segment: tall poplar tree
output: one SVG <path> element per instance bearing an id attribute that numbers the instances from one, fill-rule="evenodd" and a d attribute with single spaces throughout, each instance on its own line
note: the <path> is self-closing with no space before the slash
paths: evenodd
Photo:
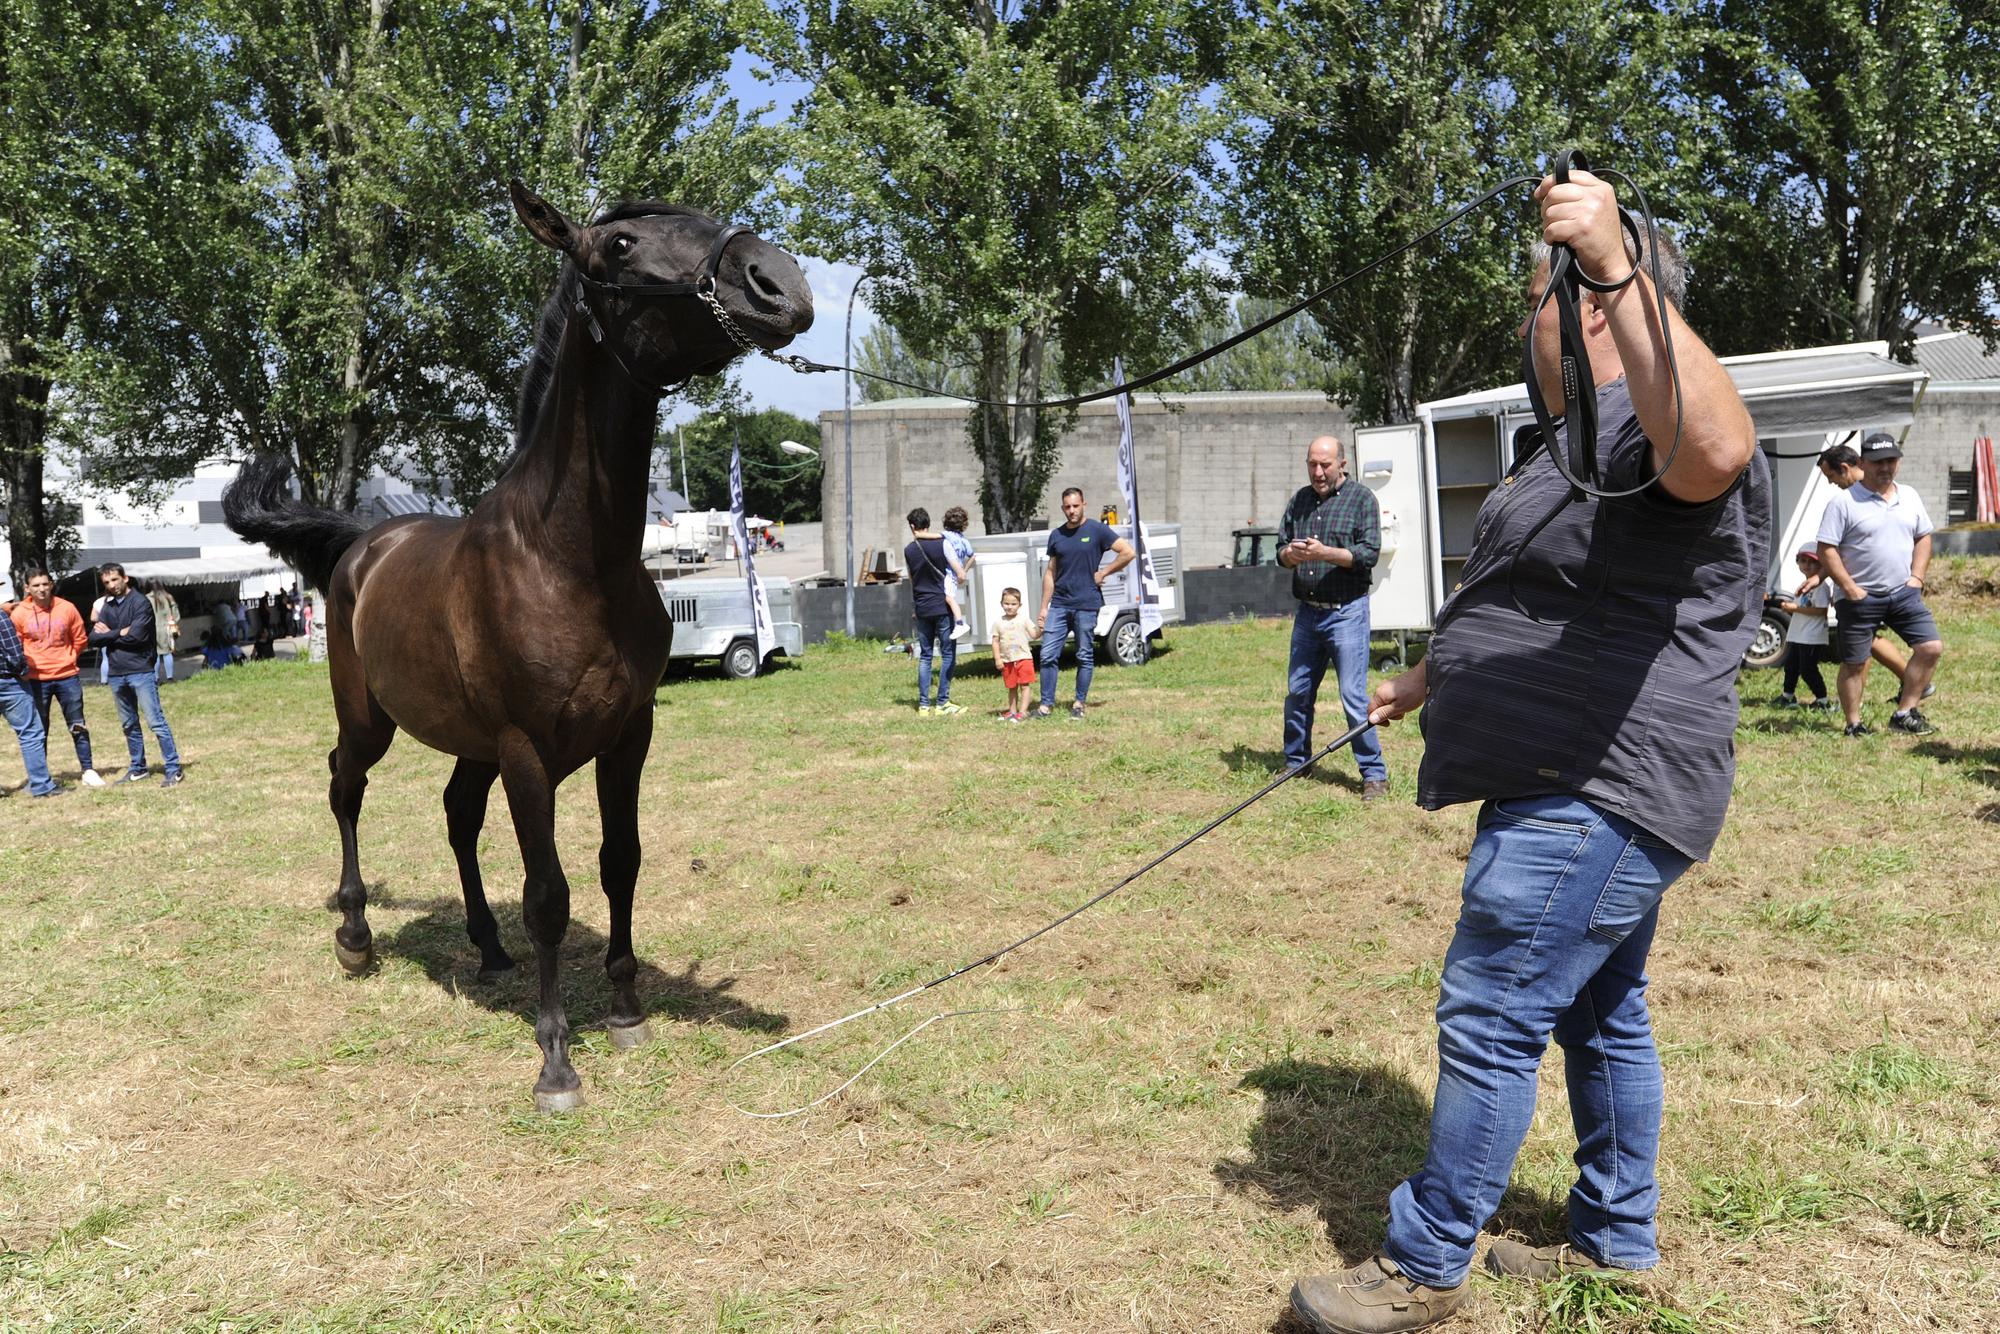
<path id="1" fill-rule="evenodd" d="M 919 360 L 971 361 L 976 392 L 989 399 L 1038 400 L 1054 385 L 1102 382 L 1115 352 L 1137 367 L 1168 357 L 1218 305 L 1222 283 L 1197 257 L 1215 240 L 1209 184 L 1217 169 L 1213 142 L 1221 121 L 1208 102 L 1224 45 L 1227 9 L 1193 0 L 787 0 L 778 7 L 784 24 L 765 48 L 778 64 L 814 84 L 797 115 L 803 176 L 792 188 L 802 242 L 871 272 L 871 303 Z M 968 438 L 982 465 L 980 502 L 989 530 L 1015 529 L 1033 512 L 1056 465 L 1067 416 L 1029 409 L 986 408 L 968 414 Z"/>
<path id="2" fill-rule="evenodd" d="M 1707 225 L 1693 237 L 1689 255 L 1704 280 L 1690 301 L 1728 352 L 1884 338 L 1907 359 L 1919 319 L 1938 320 L 2000 339 L 2000 16 L 1991 5 L 1949 0 L 1726 0 L 1703 7 L 1715 37 L 1690 68 L 1690 88 L 1722 115 L 1723 136 L 1711 168 Z"/>
<path id="3" fill-rule="evenodd" d="M 89 405 L 120 400 L 159 381 L 172 330 L 120 302 L 175 281 L 189 243 L 214 225 L 195 203 L 205 181 L 237 175 L 239 158 L 220 106 L 226 93 L 204 28 L 182 6 L 133 6 L 96 0 L 0 0 L 0 217 L 0 490 L 15 581 L 31 565 L 64 568 L 77 542 L 75 497 L 50 495 L 45 472 L 52 450 L 89 438 Z M 177 409 L 203 408 L 202 386 L 183 384 L 168 397 Z M 157 410 L 148 425 L 170 431 L 181 417 Z"/>

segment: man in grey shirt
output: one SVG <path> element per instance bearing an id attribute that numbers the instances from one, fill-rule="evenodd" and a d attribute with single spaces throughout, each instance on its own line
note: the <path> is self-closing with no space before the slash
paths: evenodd
<path id="1" fill-rule="evenodd" d="M 1640 1270 L 1658 1262 L 1656 1161 L 1665 1091 L 1644 995 L 1646 962 L 1664 892 L 1718 836 L 1733 778 L 1736 666 L 1756 627 L 1770 552 L 1770 478 L 1749 415 L 1722 365 L 1672 310 L 1662 323 L 1648 262 L 1637 280 L 1610 293 L 1583 292 L 1579 309 L 1596 395 L 1599 470 L 1607 490 L 1653 485 L 1629 497 L 1575 503 L 1550 454 L 1568 447 L 1568 430 L 1521 461 L 1483 506 L 1462 580 L 1441 609 L 1426 660 L 1376 688 L 1368 717 L 1382 725 L 1423 705 L 1426 748 L 1417 783 L 1421 806 L 1482 802 L 1463 883 L 1461 911 L 1440 977 L 1438 1078 L 1426 1164 L 1393 1192 L 1382 1250 L 1349 1271 L 1300 1280 L 1291 1304 L 1314 1331 L 1367 1334 L 1424 1328 L 1446 1318 L 1466 1300 L 1477 1234 L 1496 1209 L 1534 1114 L 1538 1066 L 1551 1035 L 1562 1048 L 1578 1148 L 1566 1235 L 1541 1248 L 1495 1240 L 1485 1265 L 1501 1275 L 1542 1280 L 1576 1270 Z M 1586 275 L 1615 281 L 1640 260 L 1623 233 L 1613 189 L 1585 171 L 1538 187 L 1545 244 L 1568 244 Z M 1563 380 L 1554 303 L 1522 326 L 1545 399 L 1560 399 Z M 1658 237 L 1663 285 L 1678 306 L 1680 257 Z M 1665 338 L 1676 361 L 1685 416 L 1679 421 Z M 1531 280 L 1530 309 L 1550 278 L 1540 262 Z"/>
<path id="2" fill-rule="evenodd" d="M 1840 664 L 1837 687 L 1850 737 L 1867 735 L 1871 730 L 1860 718 L 1863 690 L 1876 630 L 1886 627 L 1897 632 L 1911 648 L 1909 663 L 1901 675 L 1897 706 L 1888 723 L 1891 730 L 1920 735 L 1936 731 L 1918 708 L 1944 651 L 1941 636 L 1923 597 L 1934 526 L 1919 495 L 1895 481 L 1902 452 L 1891 434 L 1874 431 L 1864 441 L 1860 454 L 1861 480 L 1837 495 L 1824 510 L 1817 536 L 1821 564 L 1844 598 L 1838 609 L 1837 644 Z"/>

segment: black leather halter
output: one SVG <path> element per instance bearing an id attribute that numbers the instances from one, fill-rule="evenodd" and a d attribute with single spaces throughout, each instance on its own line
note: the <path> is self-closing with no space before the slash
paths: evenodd
<path id="1" fill-rule="evenodd" d="M 634 284 L 601 281 L 592 277 L 571 257 L 580 286 L 573 309 L 583 318 L 594 342 L 603 343 L 620 369 L 635 383 L 662 395 L 685 381 L 659 386 L 637 375 L 619 353 L 614 343 L 605 343 L 605 329 L 586 293 L 595 291 L 621 298 L 644 297 L 693 297 L 705 302 L 732 340 L 742 344 L 746 341 L 721 307 L 716 291 L 720 264 L 727 247 L 740 236 L 755 233 L 749 226 L 734 223 L 718 232 L 702 268 L 693 279 L 673 282 Z"/>

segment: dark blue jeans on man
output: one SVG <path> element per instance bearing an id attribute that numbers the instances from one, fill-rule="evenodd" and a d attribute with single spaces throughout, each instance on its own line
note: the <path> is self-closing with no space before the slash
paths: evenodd
<path id="1" fill-rule="evenodd" d="M 182 771 L 181 761 L 171 732 L 161 707 L 158 682 L 152 669 L 142 673 L 113 675 L 110 679 L 110 690 L 118 708 L 129 754 L 128 777 L 143 777 L 148 773 L 140 716 L 141 710 L 158 743 L 167 778 L 178 778 Z"/>
<path id="2" fill-rule="evenodd" d="M 1369 599 L 1365 595 L 1343 605 L 1322 607 L 1301 602 L 1297 609 L 1292 637 L 1284 714 L 1284 756 L 1288 768 L 1304 763 L 1313 754 L 1312 737 L 1317 694 L 1329 663 L 1335 668 L 1347 728 L 1364 719 L 1368 709 Z M 1370 729 L 1350 743 L 1363 781 L 1386 780 L 1387 772 L 1377 731 Z"/>
<path id="3" fill-rule="evenodd" d="M 39 680 L 32 683 L 38 713 L 46 736 L 48 731 L 52 700 L 60 704 L 63 717 L 72 739 L 80 767 L 87 772 L 94 769 L 90 739 L 84 720 L 82 679 L 80 674 L 56 681 Z"/>
<path id="4" fill-rule="evenodd" d="M 950 637 L 953 618 L 948 613 L 932 616 L 915 616 L 919 653 L 918 680 L 920 708 L 930 704 L 933 652 L 937 655 L 938 665 L 936 703 L 941 706 L 949 703 L 951 680 L 955 664 L 956 644 Z"/>
<path id="5" fill-rule="evenodd" d="M 1077 639 L 1076 705 L 1086 704 L 1094 670 L 1095 628 L 1099 610 L 1052 605 L 1046 609 L 1039 649 L 1040 679 L 1040 704 L 1042 709 L 1052 709 L 1056 700 L 1060 657 L 1066 638 L 1073 632 Z"/>
<path id="6" fill-rule="evenodd" d="M 1453 1287 L 1467 1275 L 1477 1234 L 1496 1210 L 1535 1112 L 1538 1067 L 1551 1034 L 1562 1048 L 1580 1173 L 1568 1196 L 1568 1242 L 1605 1265 L 1638 1270 L 1656 1264 L 1657 1154 L 1664 1100 L 1662 1074 L 1644 998 L 1646 961 L 1663 895 L 1692 860 L 1630 821 L 1568 794 L 1489 801 L 1481 809 L 1463 883 L 1461 914 L 1442 971 L 1438 1018 L 1439 1071 L 1426 1164 L 1393 1192 L 1384 1252 L 1412 1278 L 1428 1286 Z"/>
<path id="7" fill-rule="evenodd" d="M 29 791 L 35 796 L 44 796 L 56 791 L 57 786 L 49 771 L 46 755 L 46 733 L 30 684 L 11 678 L 0 678 L 0 710 L 17 736 L 28 778 Z"/>

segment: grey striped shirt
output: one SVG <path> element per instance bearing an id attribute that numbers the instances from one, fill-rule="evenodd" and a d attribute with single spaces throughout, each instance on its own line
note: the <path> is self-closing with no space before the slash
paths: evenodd
<path id="1" fill-rule="evenodd" d="M 1737 670 L 1758 623 L 1772 540 L 1771 477 L 1761 450 L 1732 491 L 1706 505 L 1688 505 L 1654 490 L 1629 499 L 1572 504 L 1520 554 L 1514 591 L 1533 616 L 1570 623 L 1546 626 L 1520 614 L 1508 589 L 1522 539 L 1569 491 L 1545 450 L 1539 450 L 1483 504 L 1461 582 L 1440 609 L 1430 647 L 1418 803 L 1430 810 L 1458 802 L 1571 793 L 1632 820 L 1691 857 L 1706 858 L 1722 826 L 1733 781 Z M 1652 472 L 1650 451 L 1622 378 L 1598 389 L 1600 467 L 1607 487 L 1633 486 Z"/>

